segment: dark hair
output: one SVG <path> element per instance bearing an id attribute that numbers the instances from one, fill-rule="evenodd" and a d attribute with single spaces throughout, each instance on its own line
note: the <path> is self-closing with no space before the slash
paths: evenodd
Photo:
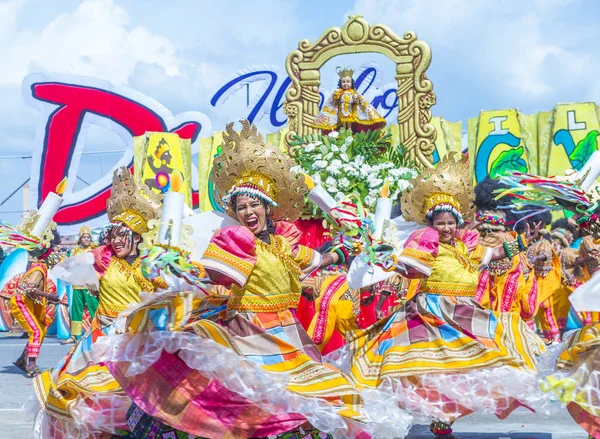
<path id="1" fill-rule="evenodd" d="M 389 218 L 394 219 L 401 216 L 402 214 L 400 201 L 397 201 L 392 204 L 391 214 Z"/>
<path id="2" fill-rule="evenodd" d="M 531 212 L 523 213 L 516 212 L 515 215 L 517 222 L 515 229 L 518 233 L 523 233 L 526 229 L 526 224 L 533 225 L 534 223 L 541 222 L 542 224 L 541 228 L 543 229 L 547 226 L 552 223 L 552 214 L 548 211 L 541 211 L 537 213 L 536 212 L 533 216 Z M 523 218 L 529 215 L 532 215 L 525 220 L 519 221 L 522 217 Z"/>
<path id="3" fill-rule="evenodd" d="M 501 189 L 506 189 L 508 186 L 497 180 L 493 179 L 488 176 L 487 178 L 476 185 L 474 189 L 475 193 L 475 203 L 478 210 L 494 210 L 498 209 L 498 206 L 505 206 L 511 203 L 510 197 L 503 197 L 498 200 L 493 200 L 497 195 L 494 191 Z"/>
<path id="4" fill-rule="evenodd" d="M 113 235 L 119 231 L 123 228 L 127 228 L 131 233 L 132 238 L 132 242 L 138 252 L 139 252 L 139 246 L 143 241 L 143 236 L 138 233 L 132 230 L 127 224 L 121 222 L 113 225 L 107 229 L 105 237 L 106 244 L 109 244 L 110 240 L 112 239 Z M 135 241 L 134 243 L 136 237 L 140 238 L 136 246 Z"/>
<path id="5" fill-rule="evenodd" d="M 353 77 L 351 77 L 351 82 L 352 82 L 351 86 L 354 90 L 356 88 L 355 85 L 355 81 Z M 342 88 L 341 82 L 342 78 L 341 77 L 338 81 L 338 88 Z"/>
<path id="6" fill-rule="evenodd" d="M 266 212 L 268 205 L 268 203 L 264 199 L 256 197 L 249 195 L 250 197 L 251 198 L 258 201 L 262 204 L 265 209 Z M 231 206 L 233 211 L 235 212 L 237 205 L 237 198 L 240 194 L 236 195 L 231 198 Z"/>
<path id="7" fill-rule="evenodd" d="M 566 218 L 560 218 L 552 223 L 551 225 L 551 229 L 554 230 L 558 228 L 563 228 L 575 234 L 578 230 L 576 229 L 579 229 Z"/>
<path id="8" fill-rule="evenodd" d="M 455 213 L 449 210 L 437 210 L 439 211 L 434 211 L 431 216 L 428 220 L 431 225 L 433 225 L 433 223 L 437 216 L 438 216 L 443 213 L 451 213 L 453 217 L 456 222 L 457 226 L 461 223 Z"/>

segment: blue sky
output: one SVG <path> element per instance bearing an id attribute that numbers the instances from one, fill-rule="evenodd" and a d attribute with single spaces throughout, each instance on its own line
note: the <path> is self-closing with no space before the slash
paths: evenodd
<path id="1" fill-rule="evenodd" d="M 245 96 L 238 94 L 216 111 L 209 104 L 210 98 L 228 76 L 252 65 L 276 65 L 283 71 L 285 58 L 301 39 L 315 40 L 329 26 L 341 26 L 349 13 L 362 14 L 368 22 L 386 24 L 399 34 L 412 30 L 432 47 L 433 59 L 428 75 L 433 82 L 438 101 L 432 112 L 451 121 L 462 120 L 464 125 L 482 109 L 517 108 L 527 113 L 551 109 L 557 102 L 600 101 L 600 9 L 596 1 L 576 0 L 461 0 L 356 0 L 352 1 L 260 0 L 248 1 L 136 0 L 9 0 L 0 2 L 0 128 L 3 135 L 0 157 L 31 153 L 39 114 L 23 102 L 20 84 L 26 75 L 33 72 L 52 72 L 95 77 L 130 87 L 159 101 L 174 114 L 191 110 L 204 111 L 218 131 L 228 120 L 236 120 L 245 115 Z M 0 187 L 0 201 L 13 191 L 29 172 L 29 161 L 0 160 L 3 183 Z M 116 135 L 98 130 L 90 130 L 89 150 L 123 149 Z M 14 222 L 19 216 L 2 213 L 20 208 L 22 199 L 18 196 L 0 208 L 0 218 Z M 98 162 L 90 161 L 82 171 L 92 180 L 100 172 Z"/>

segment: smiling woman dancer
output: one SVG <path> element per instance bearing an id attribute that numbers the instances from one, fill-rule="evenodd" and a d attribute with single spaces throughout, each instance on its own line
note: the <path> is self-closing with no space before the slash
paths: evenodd
<path id="1" fill-rule="evenodd" d="M 301 292 L 300 278 L 346 257 L 343 253 L 327 253 L 323 255 L 298 244 L 299 232 L 289 221 L 297 218 L 303 206 L 306 188 L 303 181 L 290 172 L 293 160 L 266 146 L 262 137 L 247 121 L 243 121 L 243 130 L 238 134 L 227 124 L 222 154 L 216 158 L 211 176 L 218 198 L 240 225 L 220 229 L 213 236 L 201 261 L 211 282 L 232 289 L 226 308 L 216 320 L 201 319 L 178 331 L 130 332 L 112 335 L 101 344 L 101 357 L 137 406 L 128 416 L 133 438 L 172 437 L 175 432 L 211 438 L 246 438 L 279 435 L 311 423 L 314 427 L 341 435 L 360 437 L 366 419 L 362 398 L 348 377 L 322 361 L 320 352 L 294 316 Z M 405 433 L 409 418 L 396 408 L 391 431 Z"/>
<path id="2" fill-rule="evenodd" d="M 130 402 L 105 366 L 96 363 L 91 355 L 91 346 L 101 337 L 112 332 L 114 319 L 130 304 L 139 302 L 139 293 L 152 291 L 157 287 L 165 287 L 164 282 L 158 278 L 154 283 L 142 276 L 139 249 L 142 234 L 148 231 L 147 221 L 158 217 L 159 199 L 146 188 L 138 186 L 129 171 L 124 167 L 115 171 L 110 198 L 107 203 L 107 212 L 112 225 L 107 233 L 107 245 L 93 250 L 95 257 L 94 268 L 99 279 L 99 301 L 97 311 L 90 330 L 78 340 L 66 357 L 56 366 L 38 376 L 34 382 L 35 392 L 44 413 L 42 438 L 76 438 L 99 437 L 105 432 L 110 433 L 125 426 L 125 415 Z"/>
<path id="3" fill-rule="evenodd" d="M 533 375 L 525 374 L 520 390 L 511 385 L 522 378 L 518 371 L 530 371 L 534 366 L 533 351 L 544 349 L 541 341 L 523 322 L 517 313 L 495 313 L 482 307 L 476 300 L 479 270 L 491 261 L 514 257 L 525 250 L 528 241 L 537 235 L 538 229 L 493 249 L 478 245 L 479 236 L 476 232 L 462 228 L 466 219 L 474 214 L 473 191 L 466 157 L 457 162 L 449 155 L 432 170 L 426 170 L 412 182 L 413 189 L 402 197 L 401 203 L 404 219 L 423 223 L 426 227 L 413 233 L 406 242 L 397 262 L 406 269 L 405 277 L 421 279 L 418 293 L 399 310 L 366 330 L 356 332 L 351 343 L 353 354 L 351 373 L 358 385 L 393 392 L 402 406 L 422 417 L 438 420 L 431 425 L 432 432 L 439 438 L 451 438 L 451 423 L 457 418 L 484 407 L 503 418 L 520 404 L 526 404 L 527 388 L 535 389 Z"/>

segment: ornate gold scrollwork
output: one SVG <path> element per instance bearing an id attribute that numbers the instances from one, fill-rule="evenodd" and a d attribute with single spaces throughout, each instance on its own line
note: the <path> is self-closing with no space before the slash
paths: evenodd
<path id="1" fill-rule="evenodd" d="M 307 40 L 300 41 L 297 49 L 291 52 L 286 59 L 286 70 L 292 82 L 286 94 L 284 111 L 288 118 L 289 131 L 286 135 L 286 141 L 289 146 L 295 135 L 315 134 L 319 131 L 311 125 L 319 110 L 320 69 L 330 59 L 338 55 L 357 53 L 380 53 L 391 59 L 396 65 L 396 73 L 398 104 L 398 120 L 400 141 L 407 149 L 417 166 L 432 167 L 432 157 L 437 133 L 431 122 L 431 107 L 436 101 L 432 83 L 427 77 L 425 73 L 431 61 L 431 50 L 427 43 L 417 39 L 415 32 L 406 32 L 402 39 L 389 28 L 383 25 L 370 26 L 360 15 L 351 15 L 342 28 L 336 27 L 329 28 L 314 44 Z"/>

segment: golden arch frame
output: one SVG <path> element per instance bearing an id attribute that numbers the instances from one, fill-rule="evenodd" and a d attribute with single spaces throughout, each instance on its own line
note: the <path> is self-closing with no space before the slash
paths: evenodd
<path id="1" fill-rule="evenodd" d="M 419 40 L 414 32 L 406 32 L 402 39 L 384 24 L 371 26 L 359 15 L 351 15 L 342 28 L 330 27 L 314 44 L 307 40 L 300 41 L 297 49 L 291 52 L 286 59 L 286 70 L 292 82 L 286 93 L 284 111 L 288 118 L 289 132 L 285 135 L 288 148 L 295 135 L 317 134 L 319 130 L 310 126 L 319 110 L 320 68 L 330 59 L 338 55 L 357 53 L 380 53 L 391 59 L 396 65 L 396 73 L 398 104 L 398 120 L 400 141 L 406 148 L 417 166 L 422 167 L 432 167 L 432 159 L 437 135 L 435 127 L 431 123 L 431 107 L 436 101 L 432 83 L 424 73 L 431 63 L 432 56 L 430 47 L 426 42 Z"/>

